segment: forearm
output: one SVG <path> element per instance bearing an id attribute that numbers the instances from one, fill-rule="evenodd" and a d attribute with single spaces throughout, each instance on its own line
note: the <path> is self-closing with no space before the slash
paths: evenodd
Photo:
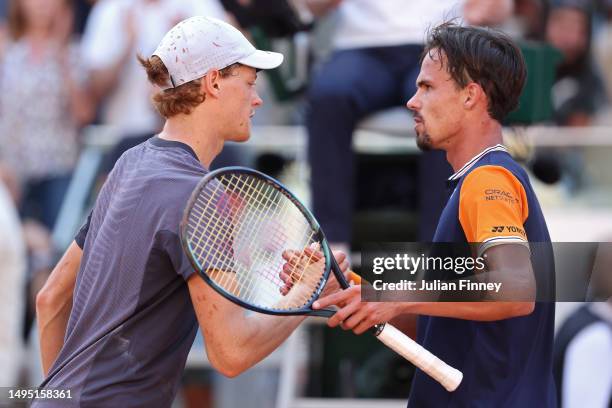
<path id="1" fill-rule="evenodd" d="M 250 312 L 226 299 L 205 283 L 202 278 L 195 274 L 188 280 L 189 290 L 199 324 L 204 338 L 208 359 L 213 367 L 225 376 L 234 377 L 251 367 L 263 359 L 278 347 L 306 317 L 300 316 L 273 316 Z"/>
<path id="2" fill-rule="evenodd" d="M 72 296 L 70 299 L 55 307 L 48 307 L 37 305 L 37 311 L 39 335 L 40 348 L 43 373 L 45 376 L 49 373 L 49 369 L 57 358 L 63 345 L 68 321 L 70 315 L 72 304 Z"/>
<path id="3" fill-rule="evenodd" d="M 205 340 L 208 357 L 214 367 L 223 374 L 229 377 L 233 377 L 245 371 L 265 358 L 281 344 L 305 318 L 304 316 L 274 316 L 248 312 L 235 304 L 228 304 L 218 310 L 223 316 L 223 320 L 210 324 L 201 324 Z"/>
<path id="4" fill-rule="evenodd" d="M 534 306 L 534 302 L 415 302 L 411 303 L 407 302 L 400 307 L 401 313 L 413 313 L 423 315 L 461 319 L 479 321 L 494 321 L 527 315 L 533 311 Z"/>
<path id="5" fill-rule="evenodd" d="M 430 275 L 416 278 L 408 289 L 380 292 L 379 299 L 383 301 L 418 302 L 437 302 L 441 301 L 452 302 L 531 302 L 535 300 L 536 294 L 536 284 L 534 274 L 530 265 L 522 266 L 512 265 L 489 271 L 479 271 L 471 275 L 458 274 L 452 279 L 439 279 Z M 382 283 L 378 282 L 378 289 L 385 289 Z"/>
<path id="6" fill-rule="evenodd" d="M 246 323 L 247 329 L 242 337 L 242 350 L 246 351 L 244 356 L 246 365 L 250 367 L 262 360 L 279 347 L 304 320 L 306 316 L 276 316 L 253 313 L 246 317 Z"/>
<path id="7" fill-rule="evenodd" d="M 51 366 L 56 359 L 63 345 L 66 329 L 72 306 L 73 292 L 82 254 L 82 250 L 73 242 L 51 274 L 44 286 L 38 294 L 36 300 L 37 322 L 39 330 L 39 336 L 43 371 L 46 376 Z"/>
<path id="8" fill-rule="evenodd" d="M 493 290 L 485 291 L 473 291 L 455 290 L 450 292 L 441 290 L 419 291 L 413 292 L 410 297 L 411 302 L 405 303 L 405 310 L 401 313 L 411 313 L 471 320 L 486 321 L 493 321 L 530 314 L 533 309 L 535 296 L 535 283 L 531 270 L 524 273 L 506 270 L 487 272 L 460 279 L 465 282 L 476 284 L 487 282 L 499 283 L 499 293 Z M 457 280 L 451 282 L 460 287 Z M 443 298 L 448 301 L 439 301 Z"/>

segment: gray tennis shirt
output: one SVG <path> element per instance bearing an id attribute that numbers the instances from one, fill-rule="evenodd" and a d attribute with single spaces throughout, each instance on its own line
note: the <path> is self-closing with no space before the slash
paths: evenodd
<path id="1" fill-rule="evenodd" d="M 74 292 L 73 305 L 62 350 L 42 386 L 51 389 L 71 389 L 74 406 L 137 407 L 169 407 L 177 391 L 183 370 L 198 327 L 186 281 L 194 272 L 181 247 L 178 230 L 183 210 L 192 191 L 206 172 L 189 145 L 154 137 L 122 154 L 102 189 L 89 219 L 76 237 L 76 241 L 84 250 Z M 68 406 L 68 400 L 37 402 L 33 406 Z"/>

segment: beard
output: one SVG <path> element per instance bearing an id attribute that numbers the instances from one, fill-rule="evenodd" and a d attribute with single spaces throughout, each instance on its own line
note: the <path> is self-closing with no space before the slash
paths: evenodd
<path id="1" fill-rule="evenodd" d="M 422 133 L 417 133 L 416 140 L 417 147 L 422 151 L 425 152 L 433 150 L 432 143 L 430 136 L 426 133 L 424 132 Z"/>

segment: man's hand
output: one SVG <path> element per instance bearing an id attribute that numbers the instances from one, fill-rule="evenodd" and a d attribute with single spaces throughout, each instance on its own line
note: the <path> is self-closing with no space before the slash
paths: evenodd
<path id="1" fill-rule="evenodd" d="M 327 321 L 328 327 L 335 327 L 339 325 L 345 330 L 351 330 L 356 334 L 361 334 L 374 325 L 387 322 L 403 312 L 396 302 L 361 302 L 361 285 L 356 285 L 346 289 L 318 299 L 313 305 L 313 309 L 321 309 L 333 305 L 337 305 L 342 307 Z"/>
<path id="2" fill-rule="evenodd" d="M 302 251 L 290 250 L 283 251 L 282 257 L 286 261 L 279 275 L 285 285 L 280 288 L 281 294 L 286 295 L 296 282 L 306 279 L 320 279 L 323 273 L 325 260 L 322 253 L 318 247 L 309 246 Z M 350 273 L 348 260 L 346 256 L 343 252 L 335 251 L 333 254 L 343 274 L 348 277 Z M 340 286 L 335 277 L 335 275 L 331 274 L 325 286 L 322 297 L 339 290 Z"/>
<path id="3" fill-rule="evenodd" d="M 280 292 L 285 296 L 296 283 L 308 279 L 313 275 L 321 276 L 324 268 L 324 259 L 323 255 L 317 248 L 310 246 L 301 251 L 295 250 L 286 250 L 281 254 L 285 262 L 279 276 L 285 285 L 280 288 Z"/>

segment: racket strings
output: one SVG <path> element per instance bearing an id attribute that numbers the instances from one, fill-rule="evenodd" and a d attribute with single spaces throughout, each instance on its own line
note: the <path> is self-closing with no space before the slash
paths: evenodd
<path id="1" fill-rule="evenodd" d="M 207 204 L 204 208 L 208 208 L 211 202 L 212 198 L 216 195 L 218 191 L 221 186 L 221 184 L 220 183 L 215 186 L 216 187 L 214 192 L 209 196 L 209 200 Z M 200 234 L 196 243 L 195 242 L 195 247 L 197 248 L 201 248 L 200 246 L 202 245 L 202 241 L 205 237 L 205 233 L 201 233 L 203 234 Z M 202 220 L 206 211 L 202 211 L 202 212 L 199 216 L 196 223 L 195 222 L 196 227 L 202 224 Z M 198 231 L 198 232 L 202 232 L 207 231 L 211 221 L 215 218 L 209 216 L 207 225 L 203 228 L 203 231 Z M 197 227 L 196 230 L 197 231 Z"/>
<path id="2" fill-rule="evenodd" d="M 279 193 L 277 190 L 268 184 L 259 180 L 257 181 L 264 187 L 256 189 L 249 186 L 249 193 L 253 193 L 254 202 L 262 206 L 253 211 L 258 220 L 273 219 L 279 219 L 292 221 L 296 218 L 287 216 L 290 210 L 297 210 L 292 202 Z M 270 242 L 280 248 L 285 242 L 287 237 L 277 223 L 271 227 L 276 229 L 277 234 L 270 234 Z M 301 298 L 293 294 L 292 301 L 296 301 L 304 304 L 310 299 L 311 295 L 308 291 L 304 290 Z M 298 279 L 295 278 L 295 269 L 301 265 L 294 264 L 290 276 L 292 281 L 302 281 L 305 269 L 301 269 L 302 273 Z M 250 231 L 245 234 L 248 236 L 258 236 L 261 229 L 265 224 L 265 222 L 258 222 L 258 231 Z M 273 276 L 264 275 L 270 280 L 277 284 L 281 284 L 277 271 L 273 271 Z M 271 262 L 274 254 L 271 252 L 264 252 L 261 257 L 264 262 Z M 250 290 L 251 294 L 255 294 L 258 289 L 254 286 L 246 288 L 247 297 L 247 301 L 255 300 L 248 296 Z M 311 279 L 307 286 L 312 287 L 320 280 L 321 276 L 319 276 L 315 279 Z M 286 307 L 292 302 L 289 302 L 290 297 L 285 297 L 280 306 Z M 306 240 L 308 242 L 312 242 L 315 232 L 311 228 L 310 233 Z M 239 224 L 245 226 L 252 226 L 255 224 L 247 221 Z M 268 206 L 268 201 L 274 204 Z M 282 202 L 281 208 L 277 203 Z M 261 211 L 261 207 L 265 208 L 264 212 Z M 303 221 L 301 227 L 303 228 L 305 223 Z M 252 284 L 258 280 L 251 280 Z M 280 201 L 279 198 L 286 198 Z"/>
<path id="3" fill-rule="evenodd" d="M 295 209 L 290 200 L 280 200 L 282 207 L 278 207 L 279 197 L 284 197 L 274 188 L 268 184 L 258 180 L 263 187 L 256 189 L 250 184 L 247 193 L 253 193 L 254 202 L 259 204 L 251 214 L 259 220 L 264 220 L 269 218 L 273 218 L 292 221 L 292 218 L 287 217 L 288 210 Z M 292 296 L 294 302 L 305 303 L 309 300 L 310 295 L 305 290 L 302 297 Z M 255 294 L 258 288 L 253 285 L 246 288 L 247 301 L 255 300 L 248 294 Z M 258 231 L 254 231 L 246 232 L 247 236 L 258 236 L 261 229 L 265 224 L 265 222 L 256 223 Z M 279 234 L 271 234 L 272 238 L 276 238 L 276 244 L 283 244 L 288 239 L 284 233 L 279 239 Z M 261 257 L 264 263 L 271 261 L 272 256 L 272 252 L 264 252 Z M 279 285 L 281 282 L 276 270 L 272 277 L 267 277 Z M 243 222 L 239 225 L 246 226 L 250 226 L 256 228 L 252 222 Z M 281 301 L 281 307 L 286 307 L 290 302 L 282 302 L 290 297 L 285 297 Z M 279 227 L 280 223 L 275 225 L 278 232 L 283 233 Z M 306 239 L 310 241 L 315 232 L 311 232 L 310 236 Z M 265 212 L 260 211 L 262 206 L 265 208 Z M 267 201 L 273 204 L 267 206 Z M 257 280 L 252 280 L 251 283 L 257 282 Z M 274 244 L 274 239 L 269 240 Z"/>
<path id="4" fill-rule="evenodd" d="M 316 233 L 293 202 L 269 183 L 253 176 L 231 174 L 219 177 L 216 182 L 203 188 L 192 206 L 188 221 L 188 230 L 190 245 L 200 264 L 212 280 L 225 290 L 246 302 L 269 308 L 290 309 L 305 305 L 312 297 L 322 283 L 324 264 L 321 258 L 316 259 L 313 251 L 306 255 L 304 249 L 316 242 L 314 238 Z M 290 263 L 291 268 L 288 273 L 291 284 L 285 297 L 279 290 L 288 284 L 279 277 L 284 262 L 281 256 L 284 249 L 297 249 L 299 262 Z"/>
<path id="5" fill-rule="evenodd" d="M 288 199 L 280 200 L 283 204 L 281 209 L 279 211 L 278 200 L 279 197 L 284 197 L 274 188 L 268 184 L 258 180 L 264 187 L 258 190 L 265 189 L 265 193 L 262 196 L 261 191 L 253 189 L 249 186 L 250 191 L 247 192 L 260 193 L 258 194 L 253 194 L 254 200 L 257 204 L 261 204 L 264 208 L 267 207 L 265 215 L 260 213 L 256 215 L 262 215 L 261 219 L 266 219 L 264 218 L 274 216 L 277 218 L 290 221 L 295 220 L 286 216 L 289 210 L 291 209 L 295 210 L 295 206 Z M 294 267 L 290 274 L 290 278 L 293 280 L 299 281 L 303 280 L 304 268 L 298 268 L 300 264 L 294 264 Z M 307 242 L 312 242 L 315 232 L 310 228 L 310 234 L 306 239 Z M 247 235 L 252 236 L 257 236 L 259 231 L 255 232 L 252 231 Z M 301 272 L 299 277 L 296 280 L 295 275 L 296 269 Z M 253 225 L 253 223 L 247 222 L 245 223 L 241 223 L 241 225 Z M 283 244 L 286 239 L 280 239 L 278 244 Z M 310 265 L 313 253 L 306 263 Z M 274 198 L 272 201 L 268 201 L 270 198 L 270 192 Z M 271 236 L 278 239 L 278 234 L 272 234 Z M 278 281 L 278 274 L 274 274 L 274 278 Z M 260 230 L 264 223 L 259 223 Z M 271 210 L 278 214 L 270 214 Z M 274 205 L 268 205 L 268 202 L 272 202 Z M 305 223 L 301 222 L 301 227 L 303 227 Z M 279 233 L 282 233 L 282 230 L 278 229 Z M 278 224 L 274 226 L 278 228 Z M 286 238 L 284 236 L 280 238 Z"/>
<path id="6" fill-rule="evenodd" d="M 216 183 L 213 192 L 207 190 L 200 193 L 190 213 L 189 224 L 192 230 L 192 236 L 198 237 L 192 248 L 201 265 L 208 265 L 212 267 L 210 276 L 230 293 L 235 294 L 238 286 L 235 282 L 229 282 L 222 278 L 230 274 L 222 271 L 232 271 L 231 259 L 227 254 L 231 252 L 231 241 L 233 226 L 227 213 L 228 207 L 219 208 L 217 204 L 224 191 L 221 183 Z M 199 214 L 193 210 L 198 208 Z M 215 239 L 209 239 L 213 235 Z"/>
<path id="7" fill-rule="evenodd" d="M 241 236 L 243 234 L 242 227 L 246 225 L 247 220 L 242 219 L 246 213 L 248 218 L 248 213 L 246 208 L 238 208 L 235 214 L 232 214 L 233 218 L 233 225 L 239 227 L 234 231 L 237 236 Z M 240 293 L 245 297 L 247 301 L 252 300 L 248 298 L 248 293 L 252 286 L 253 280 L 247 280 L 245 285 L 245 279 L 250 275 L 241 274 L 237 274 L 238 280 L 237 284 L 241 287 L 241 292 L 247 292 L 245 293 Z M 233 190 L 238 188 L 239 180 L 236 180 L 232 190 L 230 187 L 232 186 L 231 182 L 236 177 L 232 175 L 232 180 L 225 180 L 224 184 L 227 194 L 233 195 Z M 243 182 L 239 191 L 244 191 L 245 189 L 248 194 L 252 187 L 254 180 L 250 180 L 251 184 L 250 186 Z M 230 253 L 229 251 L 224 254 L 226 258 L 230 256 L 234 257 L 235 253 Z M 240 206 L 244 203 L 238 202 L 238 205 Z"/>
<path id="8" fill-rule="evenodd" d="M 195 230 L 200 239 L 195 244 L 197 254 L 203 264 L 212 263 L 216 269 L 224 271 L 233 271 L 232 239 L 234 227 L 232 219 L 231 195 L 227 195 L 222 183 L 217 182 L 212 192 L 207 189 L 203 189 L 193 207 L 201 209 L 201 212 L 195 223 Z M 231 279 L 231 273 L 221 274 L 215 272 L 214 280 L 231 293 L 235 295 L 240 283 Z M 200 229 L 204 218 L 207 223 Z M 201 244 L 202 239 L 206 240 L 206 245 Z M 229 203 L 222 201 L 227 199 Z"/>
<path id="9" fill-rule="evenodd" d="M 271 212 L 277 210 L 271 205 L 265 206 L 266 202 L 273 202 L 273 188 L 266 186 L 258 190 L 249 186 L 247 193 L 251 194 L 254 203 L 259 205 L 252 207 L 252 211 L 246 217 L 251 216 L 238 224 L 241 227 L 237 234 L 252 237 L 260 237 L 261 231 L 265 224 L 262 220 L 273 215 Z M 251 240 L 246 249 L 249 252 L 254 253 L 256 258 L 268 263 L 272 260 L 270 255 L 265 252 L 263 248 L 257 246 L 256 241 Z M 266 273 L 261 276 L 278 285 L 278 277 Z M 246 291 L 254 292 L 253 286 L 247 286 Z M 254 284 L 256 281 L 252 279 L 251 284 Z"/>
<path id="10" fill-rule="evenodd" d="M 247 193 L 253 197 L 253 202 L 258 205 L 248 208 L 251 210 L 246 215 L 247 218 L 242 222 L 237 223 L 240 227 L 238 235 L 253 237 L 260 237 L 261 231 L 265 223 L 261 221 L 272 214 L 269 212 L 274 210 L 272 205 L 265 207 L 265 202 L 272 202 L 273 194 L 270 187 L 266 188 L 265 191 L 259 191 L 250 184 Z M 260 259 L 265 263 L 269 264 L 272 260 L 271 256 L 262 248 L 257 245 L 255 240 L 250 240 L 246 248 L 247 253 L 252 253 L 256 259 Z M 245 289 L 245 296 L 248 301 L 253 301 L 259 289 L 256 284 L 261 282 L 255 279 L 251 279 Z M 266 268 L 261 275 L 268 281 L 276 285 L 279 285 L 279 278 L 268 272 Z M 264 190 L 265 186 L 259 190 Z"/>

